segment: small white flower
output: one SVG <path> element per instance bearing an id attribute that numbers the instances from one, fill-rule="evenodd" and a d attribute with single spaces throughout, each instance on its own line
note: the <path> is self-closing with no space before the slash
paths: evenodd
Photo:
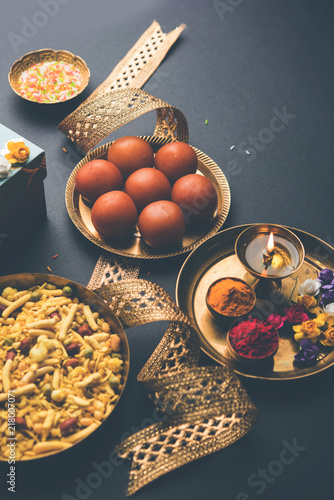
<path id="1" fill-rule="evenodd" d="M 334 315 L 334 302 L 327 304 L 324 308 L 324 312 L 330 315 Z"/>
<path id="2" fill-rule="evenodd" d="M 11 166 L 10 162 L 4 157 L 0 156 L 0 178 L 4 178 L 8 177 Z"/>
<path id="3" fill-rule="evenodd" d="M 307 295 L 314 296 L 318 294 L 321 287 L 321 283 L 317 279 L 311 280 L 313 279 L 307 279 L 300 285 L 298 289 L 298 293 L 302 296 L 303 295 Z"/>

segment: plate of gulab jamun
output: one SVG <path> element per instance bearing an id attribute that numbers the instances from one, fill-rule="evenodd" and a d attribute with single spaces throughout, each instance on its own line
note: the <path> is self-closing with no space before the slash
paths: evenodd
<path id="1" fill-rule="evenodd" d="M 204 153 L 184 142 L 171 141 L 159 136 L 124 136 L 90 151 L 76 166 L 69 178 L 66 189 L 66 204 L 69 215 L 75 225 L 84 236 L 98 246 L 112 253 L 131 258 L 156 259 L 171 257 L 190 252 L 218 231 L 226 220 L 231 202 L 229 185 L 223 172 L 215 162 Z"/>

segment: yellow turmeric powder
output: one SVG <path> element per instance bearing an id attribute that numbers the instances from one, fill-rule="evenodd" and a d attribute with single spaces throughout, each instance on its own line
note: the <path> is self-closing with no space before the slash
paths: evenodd
<path id="1" fill-rule="evenodd" d="M 254 305 L 256 300 L 255 293 L 249 285 L 243 281 L 237 278 L 221 278 L 210 285 L 207 296 L 207 301 L 210 307 L 222 315 L 234 317 L 241 316 L 248 313 Z"/>

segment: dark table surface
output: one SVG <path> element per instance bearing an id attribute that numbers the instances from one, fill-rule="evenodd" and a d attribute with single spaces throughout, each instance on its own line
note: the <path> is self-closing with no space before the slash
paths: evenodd
<path id="1" fill-rule="evenodd" d="M 334 244 L 333 175 L 333 108 L 332 59 L 334 35 L 332 24 L 334 8 L 329 0 L 221 0 L 147 0 L 118 2 L 114 0 L 49 0 L 59 7 L 58 12 L 28 38 L 23 36 L 23 25 L 42 8 L 37 0 L 2 2 L 0 43 L 1 47 L 0 102 L 1 123 L 45 149 L 47 162 L 46 197 L 48 217 L 1 260 L 1 274 L 24 272 L 46 272 L 46 267 L 51 265 L 53 273 L 87 285 L 100 253 L 99 249 L 83 237 L 69 220 L 64 201 L 65 186 L 72 169 L 81 158 L 57 127 L 58 123 L 100 84 L 155 18 L 166 32 L 185 22 L 188 27 L 143 89 L 184 111 L 188 121 L 191 144 L 208 154 L 222 168 L 230 185 L 233 203 L 224 228 L 247 223 L 264 222 L 284 224 L 307 231 L 330 244 Z M 251 432 L 232 446 L 164 476 L 136 494 L 137 499 L 188 499 L 267 500 L 329 498 L 332 490 L 332 467 L 334 395 L 332 383 L 334 368 L 301 381 L 272 383 L 243 379 L 244 385 L 260 412 L 259 420 Z M 159 323 L 128 330 L 132 362 L 127 387 L 115 412 L 93 442 L 73 462 L 49 467 L 49 471 L 19 472 L 15 499 L 124 499 L 129 464 L 120 465 L 94 489 L 76 489 L 95 470 L 93 464 L 105 460 L 121 435 L 141 427 L 154 410 L 142 385 L 136 380 L 137 374 L 163 335 L 166 325 Z M 19 98 L 8 86 L 7 75 L 13 62 L 27 52 L 45 47 L 68 50 L 81 56 L 91 69 L 91 79 L 84 95 L 63 105 L 40 107 Z M 176 280 L 183 258 L 142 265 L 141 276 L 161 284 L 174 298 Z M 112 139 L 124 135 L 151 135 L 156 117 L 150 113 L 114 133 Z M 277 463 L 286 444 L 299 446 L 294 460 L 280 468 Z M 284 127 L 267 135 L 276 112 L 285 113 Z M 11 32 L 22 37 L 16 45 L 12 43 Z"/>

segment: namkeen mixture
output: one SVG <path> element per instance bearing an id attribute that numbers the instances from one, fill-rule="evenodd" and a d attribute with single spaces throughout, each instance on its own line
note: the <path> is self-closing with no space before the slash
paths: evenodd
<path id="1" fill-rule="evenodd" d="M 25 290 L 19 291 L 10 287 L 3 289 L 0 300 L 0 458 L 7 461 L 10 452 L 6 442 L 12 426 L 15 430 L 16 444 L 16 460 L 26 460 L 68 448 L 90 434 L 110 413 L 119 397 L 121 387 L 123 365 L 120 337 L 110 331 L 110 326 L 99 314 L 75 297 L 72 288 L 66 285 L 62 290 L 48 283 Z M 8 427 L 9 401 L 15 400 L 15 422 Z"/>
<path id="2" fill-rule="evenodd" d="M 83 82 L 80 70 L 72 64 L 59 61 L 48 61 L 33 65 L 21 74 L 18 81 L 19 85 L 18 90 L 21 96 L 30 100 L 36 101 L 40 103 L 48 103 L 68 100 L 76 94 L 81 88 Z"/>

